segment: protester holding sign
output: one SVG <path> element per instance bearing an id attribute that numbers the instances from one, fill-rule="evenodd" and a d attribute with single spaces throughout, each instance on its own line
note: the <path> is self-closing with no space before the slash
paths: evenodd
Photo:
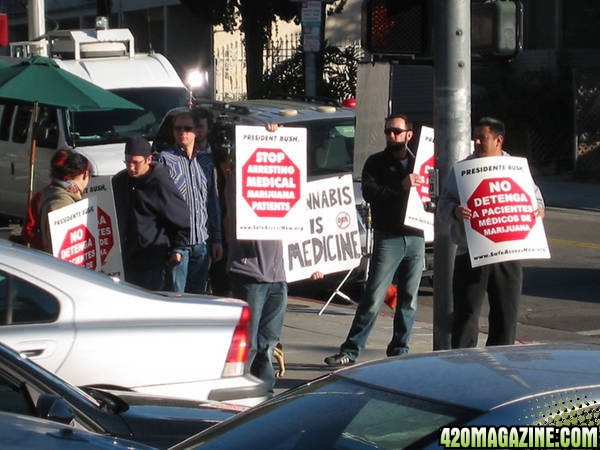
<path id="1" fill-rule="evenodd" d="M 486 345 L 507 345 L 514 344 L 516 337 L 517 310 L 522 288 L 522 268 L 519 260 L 502 261 L 473 267 L 469 253 L 465 227 L 476 213 L 472 204 L 469 208 L 469 202 L 461 203 L 455 165 L 448 177 L 437 210 L 438 220 L 450 223 L 451 238 L 457 245 L 453 281 L 454 313 L 451 344 L 453 348 L 476 347 L 479 330 L 479 318 L 484 297 L 487 292 L 490 309 L 489 316 L 489 332 Z M 467 159 L 498 157 L 511 157 L 503 148 L 505 129 L 504 124 L 498 120 L 490 117 L 484 117 L 474 127 L 473 136 L 475 151 Z M 544 218 L 544 203 L 539 189 L 534 184 L 537 209 L 530 205 L 516 205 L 504 207 L 503 210 L 508 209 L 529 212 L 537 218 Z M 496 204 L 492 211 L 499 209 Z"/>
<path id="2" fill-rule="evenodd" d="M 82 199 L 82 193 L 88 184 L 90 175 L 90 164 L 87 158 L 81 154 L 68 149 L 59 149 L 54 154 L 50 162 L 51 181 L 49 185 L 44 188 L 41 195 L 39 207 L 40 228 L 42 236 L 44 251 L 52 254 L 52 242 L 48 214 L 53 211 L 74 203 Z"/>
<path id="3" fill-rule="evenodd" d="M 168 267 L 176 266 L 181 261 L 183 249 L 188 245 L 190 233 L 190 223 L 187 205 L 171 179 L 168 169 L 162 165 L 154 162 L 149 142 L 144 137 L 135 137 L 128 140 L 125 147 L 125 161 L 126 168 L 114 176 L 112 183 L 122 252 L 125 280 L 151 290 L 161 290 L 167 287 L 164 282 Z"/>
<path id="4" fill-rule="evenodd" d="M 393 335 L 385 353 L 389 356 L 399 355 L 408 352 L 408 344 L 416 313 L 418 289 L 424 264 L 425 249 L 423 231 L 404 225 L 408 199 L 410 190 L 422 184 L 422 177 L 413 172 L 415 158 L 407 145 L 413 135 L 412 124 L 405 115 L 394 114 L 386 118 L 384 132 L 386 136 L 387 145 L 384 150 L 370 156 L 365 163 L 362 173 L 362 183 L 363 197 L 371 206 L 374 232 L 373 251 L 368 277 L 363 295 L 357 308 L 353 322 L 345 342 L 341 345 L 339 353 L 325 358 L 325 363 L 331 366 L 344 366 L 353 364 L 364 347 L 384 300 L 386 292 L 398 268 L 398 294 L 397 307 L 395 311 Z"/>
<path id="5" fill-rule="evenodd" d="M 271 395 L 275 384 L 275 373 L 272 363 L 275 348 L 279 341 L 288 300 L 288 290 L 283 261 L 282 240 L 242 240 L 236 234 L 236 221 L 241 219 L 234 213 L 228 216 L 231 225 L 227 227 L 230 234 L 228 238 L 228 267 L 231 279 L 233 297 L 242 299 L 248 303 L 251 312 L 249 332 L 250 336 L 250 350 L 248 360 L 251 373 L 267 383 Z M 236 211 L 236 178 L 232 176 L 227 179 L 226 193 L 229 211 Z M 267 124 L 266 129 L 274 133 L 279 127 L 275 124 Z"/>

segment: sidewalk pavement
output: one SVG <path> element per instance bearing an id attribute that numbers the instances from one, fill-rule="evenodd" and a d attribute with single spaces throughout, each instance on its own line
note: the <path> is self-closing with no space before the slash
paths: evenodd
<path id="1" fill-rule="evenodd" d="M 322 360 L 327 356 L 336 353 L 344 340 L 349 329 L 354 315 L 355 304 L 344 304 L 339 297 L 327 307 L 322 315 L 317 315 L 327 299 L 318 300 L 298 297 L 290 297 L 281 340 L 284 349 L 286 366 L 286 374 L 276 382 L 277 393 L 332 371 Z M 537 177 L 536 181 L 542 192 L 547 208 L 565 208 L 600 212 L 600 183 L 576 182 L 568 175 Z M 421 353 L 433 350 L 433 294 L 431 286 L 423 285 L 420 290 L 418 311 L 411 338 L 410 353 Z M 385 350 L 392 331 L 393 312 L 385 303 L 368 340 L 366 349 L 359 358 L 358 362 L 385 357 Z M 487 309 L 485 306 L 480 321 L 480 334 L 478 346 L 483 346 L 487 337 Z"/>
<path id="2" fill-rule="evenodd" d="M 330 303 L 322 315 L 317 315 L 326 301 L 290 296 L 281 339 L 285 356 L 286 374 L 276 382 L 276 393 L 330 372 L 336 369 L 327 366 L 323 361 L 325 357 L 338 352 L 340 346 L 345 339 L 354 316 L 355 305 L 351 304 Z M 432 288 L 424 282 L 420 289 L 417 316 L 413 327 L 410 348 L 410 353 L 420 353 L 433 351 L 433 303 Z M 392 333 L 393 311 L 384 303 L 376 323 L 369 337 L 366 348 L 357 361 L 357 363 L 386 357 L 385 351 Z M 482 316 L 479 346 L 484 346 L 487 336 L 484 332 L 487 326 L 486 319 Z M 345 302 L 338 297 L 338 301 Z"/>
<path id="3" fill-rule="evenodd" d="M 563 175 L 556 175 L 535 177 L 535 181 L 542 193 L 547 207 L 551 207 L 595 211 L 600 211 L 600 180 L 593 182 L 574 181 L 571 174 L 565 174 Z"/>

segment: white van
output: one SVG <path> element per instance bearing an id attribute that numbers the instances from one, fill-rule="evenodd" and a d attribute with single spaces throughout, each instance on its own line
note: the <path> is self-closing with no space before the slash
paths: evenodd
<path id="1" fill-rule="evenodd" d="M 121 96 L 141 106 L 144 111 L 132 111 L 68 112 L 63 109 L 45 106 L 40 107 L 40 129 L 38 134 L 35 173 L 35 191 L 40 189 L 49 182 L 49 161 L 56 148 L 69 147 L 85 155 L 91 162 L 93 175 L 111 175 L 124 168 L 123 160 L 124 142 L 129 135 L 144 135 L 151 141 L 164 114 L 172 108 L 185 105 L 189 98 L 189 92 L 169 61 L 159 53 L 136 54 L 134 50 L 134 40 L 130 31 L 125 29 L 92 30 L 61 30 L 48 33 L 47 44 L 47 55 L 55 59 L 60 67 Z M 0 216 L 21 218 L 25 215 L 29 178 L 29 158 L 32 135 L 32 105 L 0 99 Z M 30 42 L 11 44 L 11 54 L 21 56 L 28 56 Z"/>

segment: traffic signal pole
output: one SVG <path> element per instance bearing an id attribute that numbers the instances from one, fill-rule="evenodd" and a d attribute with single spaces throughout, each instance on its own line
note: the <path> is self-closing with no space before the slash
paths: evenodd
<path id="1" fill-rule="evenodd" d="M 466 157 L 470 152 L 471 116 L 471 45 L 470 0 L 434 0 L 434 120 L 435 138 L 434 147 L 436 166 L 439 172 L 439 191 L 441 194 L 447 176 L 455 162 Z M 449 239 L 448 225 L 436 219 L 434 230 L 434 273 L 433 350 L 449 349 L 451 345 L 450 339 L 452 319 L 452 276 L 454 265 L 455 246 Z"/>

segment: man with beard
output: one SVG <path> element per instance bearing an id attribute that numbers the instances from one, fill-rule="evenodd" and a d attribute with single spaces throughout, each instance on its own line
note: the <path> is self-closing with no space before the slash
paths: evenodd
<path id="1" fill-rule="evenodd" d="M 362 173 L 362 187 L 363 197 L 371 206 L 373 226 L 373 251 L 365 289 L 355 313 L 354 319 L 345 342 L 341 346 L 338 353 L 324 359 L 327 365 L 335 367 L 352 365 L 363 349 L 382 305 L 388 288 L 397 272 L 397 304 L 393 324 L 393 334 L 386 351 L 387 356 L 401 355 L 409 351 L 408 343 L 416 312 L 418 290 L 424 263 L 425 248 L 423 231 L 403 225 L 410 189 L 421 184 L 421 177 L 413 172 L 415 157 L 408 147 L 408 143 L 413 136 L 412 125 L 406 116 L 399 114 L 391 114 L 385 121 L 384 131 L 387 145 L 383 151 L 373 154 L 366 160 Z"/>

